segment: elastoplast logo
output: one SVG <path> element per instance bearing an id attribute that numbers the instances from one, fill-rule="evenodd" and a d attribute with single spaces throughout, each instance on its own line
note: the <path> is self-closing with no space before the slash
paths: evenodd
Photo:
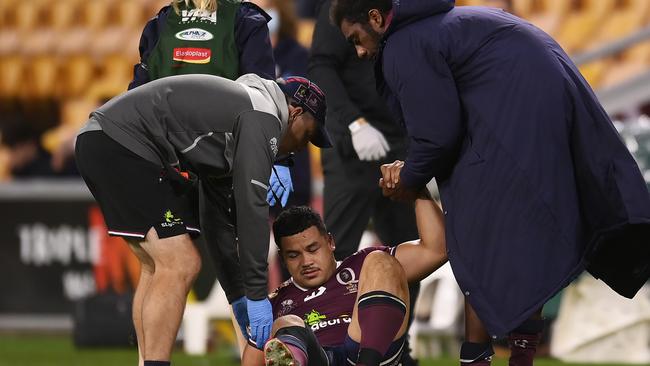
<path id="1" fill-rule="evenodd" d="M 205 64 L 210 62 L 211 58 L 211 50 L 204 48 L 174 48 L 173 53 L 173 60 L 179 62 L 191 63 L 196 64 Z"/>
<path id="2" fill-rule="evenodd" d="M 213 39 L 213 35 L 209 32 L 199 28 L 190 28 L 176 33 L 175 37 L 178 39 L 188 41 L 207 41 Z"/>

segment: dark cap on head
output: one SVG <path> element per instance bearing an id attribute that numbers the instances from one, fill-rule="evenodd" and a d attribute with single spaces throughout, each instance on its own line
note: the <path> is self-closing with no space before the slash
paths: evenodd
<path id="1" fill-rule="evenodd" d="M 283 92 L 306 111 L 312 114 L 318 124 L 318 129 L 311 140 L 314 145 L 321 148 L 328 148 L 333 146 L 330 138 L 325 127 L 326 104 L 325 95 L 322 91 L 316 84 L 305 78 L 296 76 L 291 76 L 284 78 L 280 78 L 276 80 L 279 86 Z"/>

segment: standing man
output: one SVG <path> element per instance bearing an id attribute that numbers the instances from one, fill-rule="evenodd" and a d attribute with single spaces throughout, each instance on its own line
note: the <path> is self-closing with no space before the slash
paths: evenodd
<path id="1" fill-rule="evenodd" d="M 404 129 L 394 122 L 384 102 L 376 91 L 372 61 L 357 58 L 355 50 L 336 27 L 329 22 L 330 1 L 326 0 L 320 7 L 313 37 L 309 69 L 309 76 L 322 87 L 328 97 L 327 125 L 336 148 L 321 152 L 324 175 L 324 222 L 337 241 L 336 258 L 341 260 L 356 252 L 363 233 L 372 218 L 375 231 L 383 244 L 392 246 L 417 237 L 417 230 L 412 203 L 394 202 L 382 196 L 376 183 L 380 176 L 379 168 L 382 163 L 405 159 L 407 142 Z"/>
<path id="2" fill-rule="evenodd" d="M 461 363 L 487 365 L 491 355 L 490 339 L 517 330 L 510 365 L 531 365 L 539 337 L 532 318 L 544 303 L 586 268 L 624 296 L 633 297 L 650 276 L 650 196 L 638 168 L 586 81 L 558 44 L 541 30 L 499 9 L 454 6 L 453 0 L 334 0 L 331 17 L 362 58 L 376 58 L 378 86 L 395 114 L 403 117 L 411 143 L 407 160 L 383 167 L 384 193 L 396 199 L 411 197 L 433 177 L 437 178 L 445 211 L 448 256 L 466 301 L 467 339 L 461 350 Z"/>
<path id="3" fill-rule="evenodd" d="M 248 313 L 237 317 L 240 325 L 249 321 L 251 339 L 261 347 L 269 336 L 272 320 L 271 305 L 267 298 L 267 260 L 269 237 L 268 225 L 267 183 L 275 158 L 304 148 L 309 141 L 320 147 L 332 146 L 324 127 L 325 99 L 319 88 L 304 78 L 287 78 L 279 84 L 248 73 L 235 81 L 208 75 L 185 75 L 158 79 L 116 97 L 91 114 L 91 118 L 79 133 L 76 146 L 76 159 L 82 176 L 102 209 L 110 235 L 125 237 L 148 276 L 145 282 L 141 277 L 134 299 L 134 322 L 144 366 L 168 366 L 172 348 L 181 319 L 187 294 L 200 266 L 200 259 L 189 235 L 198 235 L 193 207 L 196 203 L 189 194 L 197 176 L 232 176 L 232 185 L 217 187 L 234 193 L 225 204 L 235 217 L 238 251 L 221 260 L 230 266 L 223 284 L 229 298 L 245 296 Z"/>
<path id="4" fill-rule="evenodd" d="M 354 48 L 330 21 L 329 14 L 332 2 L 328 0 L 322 2 L 314 30 L 308 74 L 327 92 L 329 109 L 327 116 L 328 127 L 336 148 L 321 153 L 324 177 L 324 222 L 338 242 L 334 255 L 339 260 L 343 260 L 357 251 L 364 231 L 372 219 L 374 230 L 382 243 L 391 247 L 419 236 L 412 202 L 398 202 L 382 196 L 381 191 L 376 183 L 380 177 L 380 164 L 406 158 L 407 139 L 403 127 L 394 122 L 386 105 L 377 92 L 372 60 L 358 59 Z M 419 292 L 419 281 L 409 285 L 410 303 L 414 305 Z M 409 352 L 404 352 L 404 361 L 406 366 L 414 364 Z"/>

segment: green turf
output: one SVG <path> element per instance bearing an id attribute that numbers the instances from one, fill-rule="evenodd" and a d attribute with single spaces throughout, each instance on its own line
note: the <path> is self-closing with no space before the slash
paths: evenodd
<path id="1" fill-rule="evenodd" d="M 137 351 L 133 349 L 75 349 L 69 336 L 24 336 L 0 335 L 0 366 L 137 366 Z M 187 356 L 178 350 L 172 355 L 173 366 L 234 366 L 239 363 L 233 359 L 233 351 L 223 350 L 219 352 L 213 352 L 206 356 L 200 357 Z M 458 366 L 458 359 L 448 358 L 430 360 L 422 360 L 420 366 Z M 584 366 L 584 364 L 570 364 L 548 359 L 540 359 L 535 361 L 535 366 Z M 497 359 L 491 365 L 496 366 L 507 366 L 507 359 Z M 604 366 L 624 366 L 613 364 L 598 364 Z"/>

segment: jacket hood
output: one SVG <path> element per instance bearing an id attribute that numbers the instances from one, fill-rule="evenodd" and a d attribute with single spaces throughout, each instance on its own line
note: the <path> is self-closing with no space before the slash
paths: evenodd
<path id="1" fill-rule="evenodd" d="M 280 121 L 281 125 L 281 131 L 285 130 L 288 123 L 288 119 L 289 113 L 285 95 L 275 81 L 264 79 L 255 74 L 246 74 L 236 79 L 236 81 L 253 89 L 260 91 L 266 102 L 273 106 L 276 115 Z"/>
<path id="2" fill-rule="evenodd" d="M 455 0 L 393 0 L 393 19 L 388 31 L 389 33 L 405 25 L 426 17 L 428 17 L 435 14 L 447 12 L 455 7 Z"/>

